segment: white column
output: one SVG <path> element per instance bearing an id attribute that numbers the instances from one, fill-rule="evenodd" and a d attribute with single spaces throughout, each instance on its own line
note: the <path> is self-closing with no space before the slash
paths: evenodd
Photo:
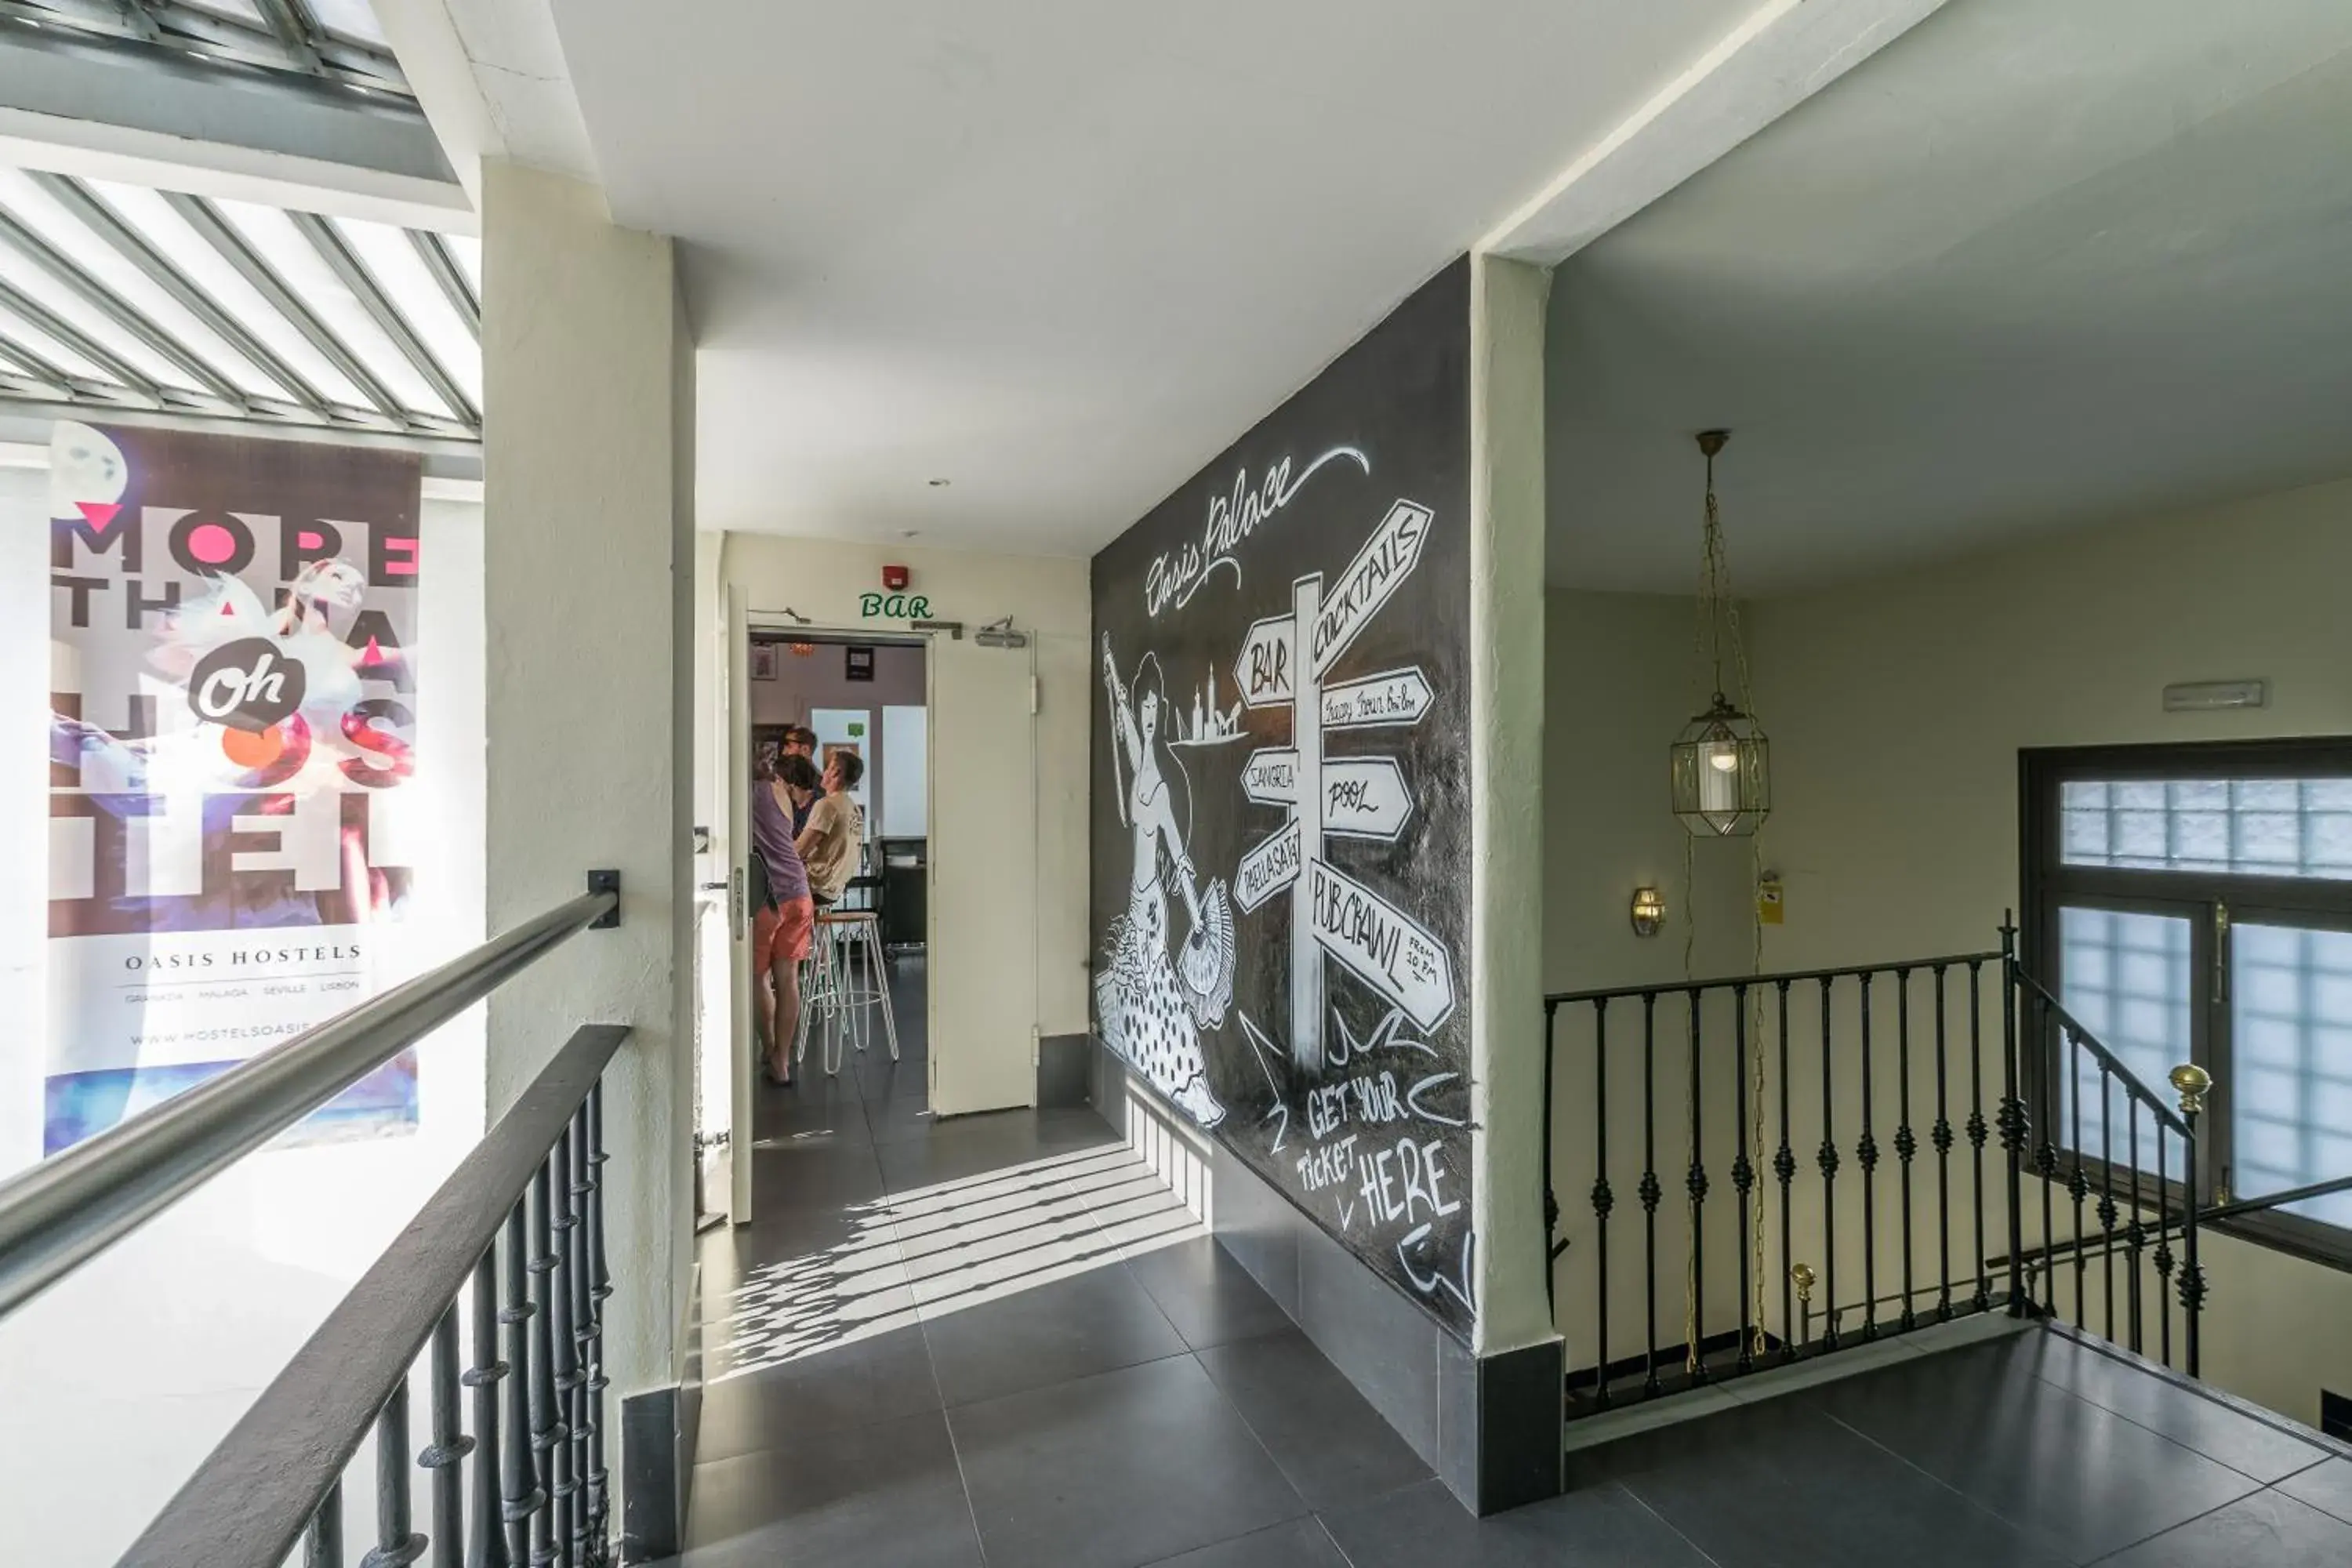
<path id="1" fill-rule="evenodd" d="M 495 933 L 583 890 L 591 868 L 617 868 L 623 878 L 622 927 L 582 933 L 494 995 L 489 1007 L 488 1112 L 498 1118 L 581 1022 L 625 1022 L 634 1032 L 606 1077 L 606 1252 L 616 1291 L 607 1308 L 605 1352 L 614 1386 L 606 1421 L 617 1431 L 619 1397 L 677 1379 L 690 1240 L 689 892 L 692 366 L 669 240 L 612 226 L 593 188 L 516 165 L 492 162 L 484 168 L 488 925 Z"/>
<path id="2" fill-rule="evenodd" d="M 1475 1196 L 1478 1314 L 1475 1351 L 1487 1355 L 1548 1341 L 1557 1335 L 1546 1300 L 1541 1177 L 1541 880 L 1545 532 L 1543 321 L 1550 274 L 1532 266 L 1480 255 L 1473 258 L 1472 310 L 1471 767 L 1473 779 L 1471 964 Z"/>

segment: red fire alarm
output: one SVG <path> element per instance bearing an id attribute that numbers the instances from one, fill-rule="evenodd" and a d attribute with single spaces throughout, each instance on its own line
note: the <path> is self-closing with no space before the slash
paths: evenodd
<path id="1" fill-rule="evenodd" d="M 884 587 L 891 591 L 902 591 L 908 586 L 910 576 L 908 568 L 903 565 L 884 565 L 881 574 Z"/>

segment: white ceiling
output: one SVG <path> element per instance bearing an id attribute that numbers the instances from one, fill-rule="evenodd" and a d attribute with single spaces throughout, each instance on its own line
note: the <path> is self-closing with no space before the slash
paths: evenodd
<path id="1" fill-rule="evenodd" d="M 1690 433 L 1715 425 L 1736 432 L 1717 468 L 1735 581 L 1742 591 L 1775 592 L 1970 548 L 2024 531 L 2205 503 L 2352 473 L 2352 5 L 2286 0 L 1956 0 L 1884 52 L 1562 266 L 1551 298 L 1551 578 L 1581 586 L 1687 592 L 1696 576 L 1701 468 Z"/>
<path id="2" fill-rule="evenodd" d="M 1169 7 L 1058 0 L 976 5 L 966 0 L 824 5 L 716 0 L 651 18 L 643 0 L 564 0 L 554 18 L 599 175 L 616 222 L 682 237 L 699 353 L 698 511 L 704 527 L 887 538 L 1048 553 L 1089 553 L 1129 524 L 1724 37 L 1758 0 L 1202 0 Z"/>

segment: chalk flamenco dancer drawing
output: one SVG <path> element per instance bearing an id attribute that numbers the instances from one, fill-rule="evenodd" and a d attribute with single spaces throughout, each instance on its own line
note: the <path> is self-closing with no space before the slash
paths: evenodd
<path id="1" fill-rule="evenodd" d="M 1201 885 L 1186 847 L 1190 812 L 1190 777 L 1160 736 L 1168 713 L 1163 678 L 1156 656 L 1147 653 L 1136 668 L 1132 694 L 1120 679 L 1108 634 L 1103 638 L 1103 670 L 1113 722 L 1112 761 L 1122 820 L 1133 832 L 1129 910 L 1108 925 L 1106 961 L 1095 982 L 1097 1018 L 1106 1041 L 1203 1128 L 1217 1126 L 1227 1113 L 1207 1079 L 1201 1034 L 1221 1025 L 1230 1006 L 1236 959 L 1231 901 L 1223 879 Z M 1171 879 L 1192 922 L 1179 955 L 1171 957 L 1167 887 Z M 1185 784 L 1184 821 L 1180 821 L 1165 762 Z"/>

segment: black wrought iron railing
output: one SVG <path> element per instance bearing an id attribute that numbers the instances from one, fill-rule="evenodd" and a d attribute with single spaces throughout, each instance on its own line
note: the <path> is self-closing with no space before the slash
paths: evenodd
<path id="1" fill-rule="evenodd" d="M 299 1548 L 305 1568 L 343 1568 L 346 1475 L 373 1432 L 373 1568 L 422 1562 L 482 1568 L 600 1568 L 610 1560 L 613 1487 L 607 1455 L 602 1316 L 612 1289 L 604 1258 L 603 1073 L 628 1030 L 592 1025 L 577 1032 L 315 1332 L 122 1558 L 120 1568 L 280 1568 Z M 581 930 L 618 924 L 618 875 L 592 872 L 588 892 L 0 1185 L 0 1317 L 371 1073 Z M 412 1451 L 411 1381 L 422 1368 L 427 1445 Z M 426 1530 L 417 1530 L 413 1483 L 417 1468 L 427 1473 Z"/>
<path id="2" fill-rule="evenodd" d="M 1545 1194 L 1554 1308 L 1570 1346 L 1569 1407 L 1572 1417 L 1987 1310 L 2056 1315 L 2057 1210 L 2094 1216 L 2130 1257 L 2098 1280 L 2078 1262 L 2065 1305 L 2088 1324 L 2095 1284 L 2105 1284 L 2095 1327 L 2140 1350 L 2150 1296 L 2178 1295 L 2188 1371 L 2196 1373 L 2203 1286 L 2193 1181 L 2178 1199 L 2161 1173 L 2196 1169 L 2195 1111 L 2176 1112 L 2015 963 L 2013 928 L 2003 926 L 2000 948 L 1879 964 L 1573 992 L 1546 997 Z M 2161 1354 L 2172 1355 L 2169 1300 L 2155 1312 Z M 2157 1269 L 2155 1288 L 2141 1289 L 2141 1255 Z M 2105 1108 L 2084 1128 L 2085 1093 Z M 1558 1202 L 1563 1186 L 1579 1193 L 1573 1213 Z M 2062 1153 L 2055 1120 L 2073 1120 Z"/>

